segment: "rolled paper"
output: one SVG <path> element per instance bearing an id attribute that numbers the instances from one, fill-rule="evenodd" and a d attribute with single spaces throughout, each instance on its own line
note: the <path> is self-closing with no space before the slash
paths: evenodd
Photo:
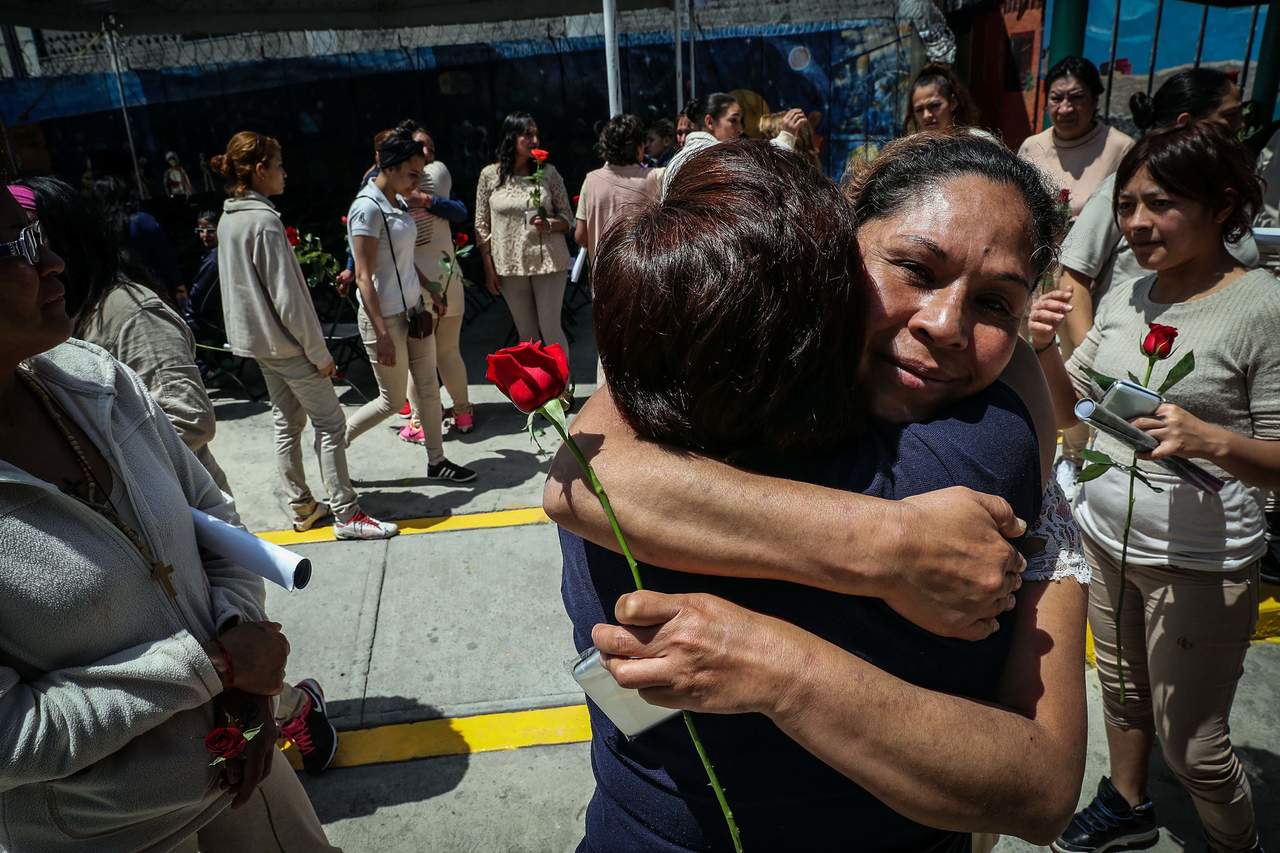
<path id="1" fill-rule="evenodd" d="M 1078 419 L 1119 440 L 1137 452 L 1149 452 L 1158 446 L 1159 442 L 1151 436 L 1109 411 L 1093 400 L 1086 398 L 1078 401 L 1074 410 Z M 1216 494 L 1221 490 L 1224 482 L 1194 462 L 1177 456 L 1154 461 L 1186 482 L 1208 493 Z"/>
<path id="2" fill-rule="evenodd" d="M 190 509 L 199 546 L 249 571 L 290 591 L 304 589 L 309 583 L 312 571 L 310 561 L 302 556 L 258 537 L 198 509 Z"/>
<path id="3" fill-rule="evenodd" d="M 585 247 L 581 247 L 574 261 L 570 278 L 572 282 L 577 283 L 579 280 L 586 261 L 586 252 Z"/>

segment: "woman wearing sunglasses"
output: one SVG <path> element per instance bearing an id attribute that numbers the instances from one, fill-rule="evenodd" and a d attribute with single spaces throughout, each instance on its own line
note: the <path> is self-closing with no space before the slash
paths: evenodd
<path id="1" fill-rule="evenodd" d="M 200 850 L 206 853 L 274 849 L 282 837 L 304 850 L 333 851 L 296 776 L 276 747 L 270 697 L 280 692 L 289 647 L 277 624 L 263 621 L 263 581 L 222 559 L 205 559 L 197 547 L 188 505 L 238 524 L 233 507 L 185 446 L 135 374 L 92 345 L 69 340 L 72 329 L 62 282 L 63 260 L 43 246 L 42 233 L 8 192 L 0 192 L 0 541 L 0 728 L 9 734 L 0 780 L 0 849 L 52 851 Z M 263 726 L 239 756 L 213 767 L 204 738 L 230 714 L 246 727 Z"/>

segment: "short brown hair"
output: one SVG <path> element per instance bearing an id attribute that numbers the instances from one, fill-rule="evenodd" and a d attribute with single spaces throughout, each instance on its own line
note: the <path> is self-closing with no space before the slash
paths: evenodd
<path id="1" fill-rule="evenodd" d="M 281 146 L 275 138 L 251 131 L 242 131 L 237 133 L 228 141 L 225 153 L 214 155 L 210 160 L 211 169 L 223 176 L 227 193 L 232 196 L 242 196 L 251 188 L 253 175 L 258 164 L 270 162 L 271 157 L 281 154 Z"/>
<path id="2" fill-rule="evenodd" d="M 1141 168 L 1145 167 L 1155 182 L 1168 192 L 1197 202 L 1214 211 L 1230 207 L 1232 211 L 1222 226 L 1224 239 L 1234 242 L 1250 231 L 1253 214 L 1262 206 L 1263 184 L 1254 167 L 1254 160 L 1247 148 L 1231 136 L 1216 122 L 1193 121 L 1188 124 L 1151 131 L 1140 139 L 1122 160 L 1116 174 L 1116 191 L 1113 202 L 1113 213 L 1118 211 L 1121 192 Z"/>
<path id="3" fill-rule="evenodd" d="M 663 201 L 641 208 L 608 229 L 599 246 L 594 273 L 594 323 L 599 352 L 611 394 L 624 418 L 641 436 L 726 458 L 828 448 L 849 437 L 863 421 L 856 380 L 863 344 L 864 271 L 857 246 L 854 210 L 833 182 L 815 171 L 803 157 L 760 141 L 743 140 L 715 145 L 692 157 L 672 180 Z"/>

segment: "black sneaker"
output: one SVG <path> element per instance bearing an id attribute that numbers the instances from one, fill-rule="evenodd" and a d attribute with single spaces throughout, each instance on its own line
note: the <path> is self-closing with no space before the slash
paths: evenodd
<path id="1" fill-rule="evenodd" d="M 1160 839 L 1152 803 L 1148 800 L 1135 807 L 1131 807 L 1106 776 L 1099 783 L 1096 796 L 1087 807 L 1075 815 L 1065 831 L 1050 847 L 1056 853 L 1102 853 L 1106 851 L 1144 849 L 1154 846 Z"/>
<path id="2" fill-rule="evenodd" d="M 427 470 L 427 479 L 448 481 L 459 483 L 466 483 L 476 479 L 477 473 L 470 469 L 455 464 L 446 459 L 436 464 L 429 464 Z"/>
<path id="3" fill-rule="evenodd" d="M 319 684 L 314 679 L 306 679 L 295 686 L 307 696 L 306 704 L 297 716 L 283 724 L 280 729 L 282 735 L 292 741 L 299 751 L 305 770 L 311 775 L 319 775 L 330 766 L 336 754 L 338 743 L 337 732 L 327 716 L 323 693 Z"/>

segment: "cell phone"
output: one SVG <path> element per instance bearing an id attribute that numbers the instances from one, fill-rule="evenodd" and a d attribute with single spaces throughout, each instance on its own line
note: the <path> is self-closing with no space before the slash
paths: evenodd
<path id="1" fill-rule="evenodd" d="M 1126 380 L 1118 380 L 1105 392 L 1099 404 L 1102 408 L 1126 421 L 1139 417 L 1151 415 L 1165 401 L 1161 395 L 1136 383 Z"/>
<path id="2" fill-rule="evenodd" d="M 590 646 L 569 664 L 572 674 L 587 695 L 625 736 L 633 738 L 678 714 L 679 710 L 652 705 L 642 698 L 637 690 L 622 688 L 604 666 L 598 649 Z"/>

